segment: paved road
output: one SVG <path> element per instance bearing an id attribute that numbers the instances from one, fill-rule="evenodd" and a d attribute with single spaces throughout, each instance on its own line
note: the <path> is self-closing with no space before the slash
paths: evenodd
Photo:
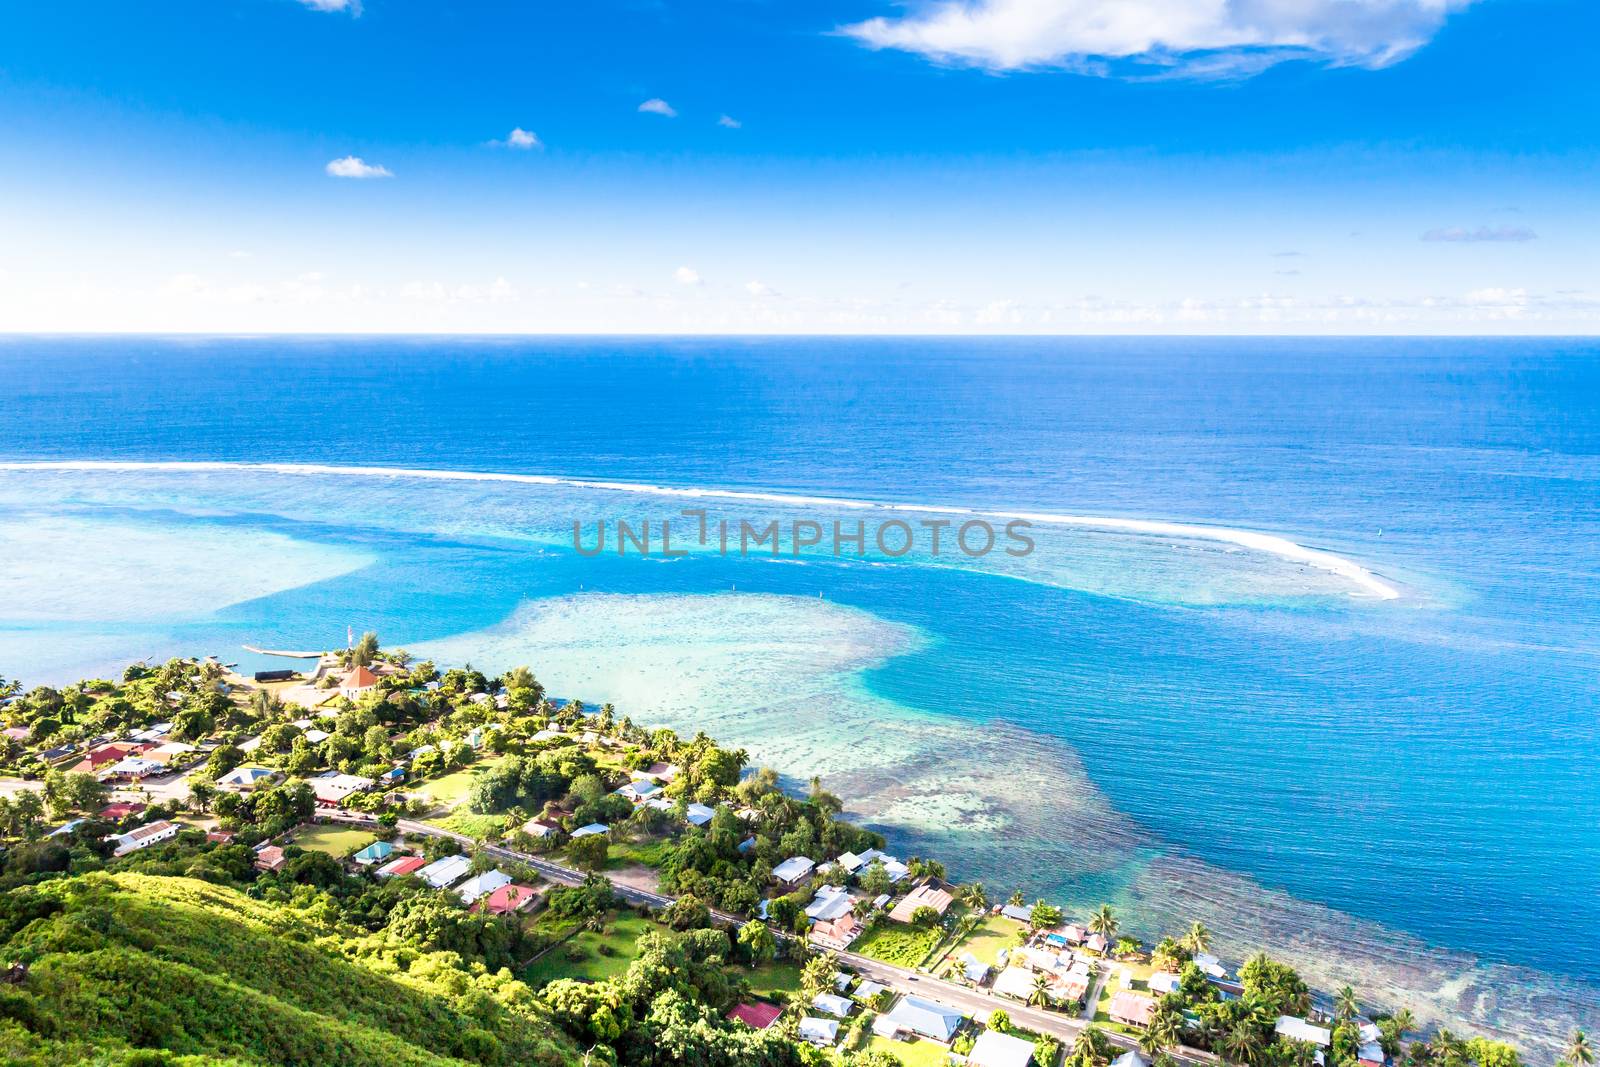
<path id="1" fill-rule="evenodd" d="M 973 1014 L 984 1014 L 1003 1008 L 1014 1022 L 1027 1028 L 1059 1037 L 1069 1048 L 1088 1021 L 1036 1008 L 983 990 L 964 986 L 854 953 L 842 952 L 835 954 L 840 963 L 867 978 L 901 992 L 926 996 Z M 395 827 L 402 832 L 447 838 L 494 856 L 527 865 L 553 881 L 569 885 L 581 884 L 585 873 L 539 857 L 494 845 L 480 844 L 468 836 L 425 823 L 399 819 Z M 617 894 L 632 903 L 664 908 L 675 901 L 671 896 L 641 890 L 610 879 Z M 1219 1061 L 1209 1054 L 1190 1049 L 1172 1049 L 1173 1056 L 1181 1063 L 1214 1067 Z M 1103 1029 L 1102 1033 L 1114 1047 L 1123 1050 L 1137 1049 L 1137 1041 L 1128 1035 Z M 377 821 L 370 816 L 342 812 L 322 817 L 373 826 Z M 724 925 L 739 926 L 747 920 L 728 913 L 712 911 L 713 918 Z"/>

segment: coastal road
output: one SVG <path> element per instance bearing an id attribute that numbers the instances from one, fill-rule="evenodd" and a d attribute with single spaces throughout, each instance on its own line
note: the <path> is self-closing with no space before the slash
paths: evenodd
<path id="1" fill-rule="evenodd" d="M 837 952 L 837 961 L 859 974 L 899 992 L 928 997 L 973 1014 L 986 1014 L 1002 1008 L 1014 1022 L 1034 1031 L 1053 1035 L 1069 1047 L 1089 1022 L 1000 997 L 980 988 L 968 987 L 851 952 Z M 449 839 L 492 856 L 527 865 L 553 881 L 568 885 L 582 884 L 585 873 L 536 856 L 493 845 L 481 844 L 468 836 L 425 823 L 399 819 L 395 827 L 402 832 Z M 629 902 L 659 908 L 672 904 L 676 898 L 627 885 L 607 876 L 618 895 Z M 1181 1063 L 1214 1067 L 1220 1062 L 1215 1056 L 1186 1047 L 1168 1050 Z M 1102 1028 L 1107 1041 L 1121 1051 L 1137 1049 L 1137 1041 L 1128 1035 Z M 377 820 L 365 815 L 344 812 L 319 817 L 376 827 Z M 737 927 L 747 921 L 739 916 L 714 910 L 711 915 L 719 924 Z"/>

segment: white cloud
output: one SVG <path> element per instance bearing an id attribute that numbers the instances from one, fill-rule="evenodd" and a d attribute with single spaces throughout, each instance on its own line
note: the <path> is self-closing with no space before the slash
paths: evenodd
<path id="1" fill-rule="evenodd" d="M 688 266 L 680 266 L 674 273 L 675 280 L 682 285 L 691 286 L 700 286 L 703 282 L 702 277 L 698 271 Z"/>
<path id="2" fill-rule="evenodd" d="M 535 133 L 516 126 L 503 140 L 492 140 L 488 142 L 489 146 L 519 150 L 543 149 L 544 145 Z"/>
<path id="3" fill-rule="evenodd" d="M 313 10 L 330 13 L 347 12 L 354 16 L 359 16 L 362 10 L 360 0 L 299 0 L 302 5 Z"/>
<path id="4" fill-rule="evenodd" d="M 660 98 L 652 98 L 640 104 L 637 109 L 640 113 L 654 114 L 669 118 L 676 118 L 678 113 L 668 102 Z"/>
<path id="5" fill-rule="evenodd" d="M 1300 59 L 1376 68 L 1399 61 L 1429 42 L 1451 12 L 1464 8 L 1475 0 L 925 0 L 902 17 L 877 17 L 841 29 L 872 48 L 910 51 L 938 61 L 1000 71 L 1055 68 L 1095 74 L 1134 73 L 1218 77 L 1248 76 L 1283 60 Z"/>
<path id="6" fill-rule="evenodd" d="M 334 177 L 356 179 L 388 178 L 394 175 L 385 166 L 369 164 L 360 158 L 352 155 L 330 161 L 325 168 L 327 174 Z"/>
<path id="7" fill-rule="evenodd" d="M 738 129 L 742 128 L 742 122 L 726 114 L 721 114 L 717 121 L 717 125 L 724 128 L 733 129 Z"/>
<path id="8" fill-rule="evenodd" d="M 747 293 L 753 297 L 759 298 L 777 295 L 776 291 L 768 285 L 757 280 L 752 280 L 745 283 L 744 288 Z"/>
<path id="9" fill-rule="evenodd" d="M 1468 243 L 1501 242 L 1519 243 L 1536 240 L 1539 235 L 1527 227 L 1494 227 L 1480 226 L 1474 229 L 1455 227 L 1430 230 L 1421 235 L 1421 240 L 1427 242 Z"/>

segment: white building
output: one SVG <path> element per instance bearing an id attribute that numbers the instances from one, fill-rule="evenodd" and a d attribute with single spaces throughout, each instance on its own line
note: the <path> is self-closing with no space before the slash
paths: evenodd
<path id="1" fill-rule="evenodd" d="M 454 891 L 466 906 L 470 906 L 482 897 L 492 893 L 496 890 L 512 883 L 513 879 L 508 875 L 496 869 L 473 876 L 456 887 Z"/>
<path id="2" fill-rule="evenodd" d="M 1289 1016 L 1279 1016 L 1275 1028 L 1275 1033 L 1296 1040 L 1308 1042 L 1324 1048 L 1331 1046 L 1331 1030 L 1316 1026 L 1302 1019 Z"/>
<path id="3" fill-rule="evenodd" d="M 1029 1067 L 1034 1051 L 1034 1043 L 990 1029 L 979 1035 L 968 1055 L 967 1062 L 968 1067 Z"/>
<path id="4" fill-rule="evenodd" d="M 121 856 L 173 838 L 180 829 L 179 825 L 165 820 L 160 820 L 140 827 L 127 833 L 113 836 L 107 839 L 116 842 L 114 855 Z"/>
<path id="5" fill-rule="evenodd" d="M 463 855 L 453 855 L 434 861 L 416 872 L 417 876 L 432 887 L 437 889 L 446 887 L 460 880 L 470 872 L 471 862 L 469 858 Z"/>
<path id="6" fill-rule="evenodd" d="M 782 884 L 793 885 L 798 883 L 808 876 L 815 867 L 815 862 L 805 856 L 796 856 L 785 860 L 773 870 L 773 877 Z"/>
<path id="7" fill-rule="evenodd" d="M 847 1017 L 853 1012 L 855 1005 L 850 999 L 836 994 L 820 993 L 813 998 L 812 1006 L 819 1011 L 824 1013 L 842 1018 Z"/>
<path id="8" fill-rule="evenodd" d="M 805 1017 L 800 1021 L 798 1035 L 800 1039 L 821 1048 L 831 1047 L 837 1041 L 838 1022 L 814 1017 Z"/>

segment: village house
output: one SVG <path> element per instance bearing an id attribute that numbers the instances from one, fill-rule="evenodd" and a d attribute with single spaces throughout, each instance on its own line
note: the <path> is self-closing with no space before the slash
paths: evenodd
<path id="1" fill-rule="evenodd" d="M 604 835 L 609 833 L 610 828 L 607 824 L 599 823 L 591 823 L 573 831 L 571 835 L 573 839 L 597 835 Z"/>
<path id="2" fill-rule="evenodd" d="M 141 754 L 143 758 L 167 766 L 183 763 L 192 758 L 194 753 L 199 751 L 197 746 L 180 742 L 169 742 L 147 750 Z"/>
<path id="3" fill-rule="evenodd" d="M 219 788 L 237 792 L 247 792 L 272 785 L 279 777 L 279 773 L 268 768 L 257 766 L 239 766 L 218 778 L 216 783 Z"/>
<path id="4" fill-rule="evenodd" d="M 1032 916 L 1032 907 L 1006 904 L 1000 907 L 1000 914 L 1004 917 L 1026 924 L 1030 924 Z"/>
<path id="5" fill-rule="evenodd" d="M 1034 973 L 1024 967 L 1014 967 L 1003 969 L 995 979 L 992 988 L 996 994 L 1024 1002 L 1029 1000 L 1033 992 Z"/>
<path id="6" fill-rule="evenodd" d="M 864 932 L 864 928 L 853 914 L 847 913 L 833 920 L 814 923 L 808 932 L 808 939 L 813 943 L 825 949 L 836 951 L 844 951 Z"/>
<path id="7" fill-rule="evenodd" d="M 782 1009 L 777 1005 L 762 1001 L 737 1003 L 725 1016 L 729 1021 L 737 1021 L 758 1030 L 766 1029 L 778 1021 L 782 1014 Z"/>
<path id="8" fill-rule="evenodd" d="M 942 916 L 949 908 L 953 902 L 953 895 L 931 883 L 927 883 L 914 889 L 897 903 L 888 915 L 892 920 L 903 923 L 910 923 L 918 910 L 924 907 L 930 908 Z"/>
<path id="9" fill-rule="evenodd" d="M 366 866 L 387 861 L 396 850 L 394 845 L 387 841 L 375 841 L 354 854 L 352 858 L 356 864 Z"/>
<path id="10" fill-rule="evenodd" d="M 120 821 L 125 818 L 142 813 L 146 808 L 146 803 L 134 801 L 122 801 L 109 804 L 97 813 L 99 818 L 110 821 Z"/>
<path id="11" fill-rule="evenodd" d="M 102 780 L 121 781 L 129 782 L 142 780 L 166 772 L 167 768 L 164 764 L 138 756 L 129 756 L 102 770 L 99 775 Z"/>
<path id="12" fill-rule="evenodd" d="M 621 796 L 636 805 L 645 801 L 660 791 L 661 787 L 650 779 L 638 779 L 629 783 L 614 791 L 615 795 Z"/>
<path id="13" fill-rule="evenodd" d="M 364 666 L 358 666 L 346 673 L 339 686 L 339 694 L 353 701 L 363 693 L 377 686 L 379 678 L 373 671 Z"/>
<path id="14" fill-rule="evenodd" d="M 800 1020 L 798 1034 L 801 1040 L 820 1048 L 831 1047 L 837 1040 L 838 1022 L 814 1017 L 805 1017 Z"/>
<path id="15" fill-rule="evenodd" d="M 520 883 L 513 882 L 497 888 L 479 899 L 472 907 L 472 911 L 493 915 L 509 915 L 524 912 L 532 908 L 539 898 L 539 889 Z"/>
<path id="16" fill-rule="evenodd" d="M 773 869 L 773 876 L 775 880 L 784 885 L 797 885 L 810 875 L 815 866 L 815 862 L 805 856 L 795 856 L 785 860 Z"/>
<path id="17" fill-rule="evenodd" d="M 266 872 L 274 872 L 279 870 L 284 866 L 286 859 L 283 848 L 273 845 L 266 845 L 257 848 L 253 865 L 256 869 Z"/>
<path id="18" fill-rule="evenodd" d="M 978 959 L 970 952 L 965 952 L 962 957 L 961 962 L 963 979 L 974 986 L 980 986 L 988 979 L 991 969 L 990 965 Z"/>
<path id="19" fill-rule="evenodd" d="M 463 855 L 452 855 L 435 861 L 418 870 L 416 875 L 435 889 L 442 889 L 459 881 L 471 871 L 471 860 Z"/>
<path id="20" fill-rule="evenodd" d="M 812 998 L 812 1006 L 820 1012 L 842 1018 L 848 1017 L 855 1009 L 854 1002 L 843 996 L 831 993 L 819 993 Z"/>
<path id="21" fill-rule="evenodd" d="M 966 1015 L 957 1009 L 927 998 L 907 994 L 899 1000 L 890 1011 L 880 1016 L 894 1035 L 907 1032 L 945 1044 L 952 1040 L 966 1020 Z M 874 1031 L 879 1032 L 875 1022 Z"/>
<path id="22" fill-rule="evenodd" d="M 1331 1047 L 1331 1030 L 1314 1025 L 1303 1019 L 1285 1015 L 1278 1018 L 1274 1030 L 1277 1035 L 1312 1044 L 1322 1048 Z"/>
<path id="23" fill-rule="evenodd" d="M 308 780 L 319 806 L 331 808 L 340 807 L 350 795 L 369 789 L 376 783 L 373 779 L 362 776 L 331 771 Z"/>
<path id="24" fill-rule="evenodd" d="M 967 1067 L 1027 1067 L 1033 1061 L 1034 1043 L 989 1028 L 978 1036 L 967 1056 Z"/>
<path id="25" fill-rule="evenodd" d="M 429 861 L 425 858 L 420 856 L 408 856 L 392 860 L 379 868 L 375 873 L 377 877 L 384 878 L 394 877 L 414 874 L 426 867 Z"/>
<path id="26" fill-rule="evenodd" d="M 141 746 L 127 743 L 112 743 L 98 746 L 88 751 L 80 761 L 69 768 L 69 772 L 93 774 L 120 761 L 125 758 L 140 751 Z"/>
<path id="27" fill-rule="evenodd" d="M 531 837 L 538 839 L 549 838 L 559 833 L 561 828 L 558 824 L 544 819 L 535 818 L 530 820 L 522 825 L 521 831 Z"/>
<path id="28" fill-rule="evenodd" d="M 1147 1026 L 1156 1009 L 1157 1004 L 1154 998 L 1124 989 L 1113 996 L 1109 1011 L 1111 1021 L 1130 1026 L 1143 1027 Z"/>
<path id="29" fill-rule="evenodd" d="M 806 916 L 814 921 L 830 922 L 853 911 L 854 902 L 846 890 L 840 886 L 826 885 L 818 889 L 812 901 L 804 910 Z"/>
<path id="30" fill-rule="evenodd" d="M 166 820 L 160 820 L 137 828 L 124 834 L 114 835 L 106 840 L 115 841 L 114 856 L 121 856 L 173 838 L 178 832 L 181 826 Z"/>
<path id="31" fill-rule="evenodd" d="M 464 904 L 469 907 L 485 896 L 500 888 L 512 884 L 513 879 L 498 868 L 469 877 L 453 890 Z"/>

